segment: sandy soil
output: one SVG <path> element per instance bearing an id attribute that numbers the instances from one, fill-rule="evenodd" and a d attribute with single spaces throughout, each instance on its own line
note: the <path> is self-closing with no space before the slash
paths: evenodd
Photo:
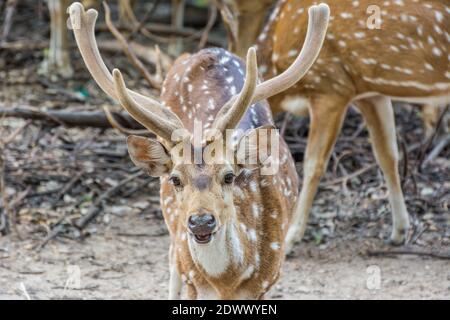
<path id="1" fill-rule="evenodd" d="M 97 233 L 82 242 L 70 240 L 52 242 L 39 253 L 31 248 L 36 244 L 34 240 L 14 241 L 9 237 L 0 238 L 0 299 L 165 299 L 167 295 L 168 275 L 168 246 L 169 240 L 163 221 L 156 217 L 150 218 L 135 214 L 124 217 L 112 216 L 108 224 L 98 226 Z M 383 248 L 382 241 L 374 238 L 361 240 L 349 237 L 345 242 L 341 239 L 331 240 L 325 245 L 318 246 L 310 242 L 298 245 L 294 254 L 286 261 L 282 278 L 267 296 L 271 299 L 450 299 L 450 261 L 414 256 L 379 257 L 368 257 L 363 253 L 369 248 Z M 81 274 L 80 283 L 68 283 L 69 273 L 76 276 L 78 267 Z"/>

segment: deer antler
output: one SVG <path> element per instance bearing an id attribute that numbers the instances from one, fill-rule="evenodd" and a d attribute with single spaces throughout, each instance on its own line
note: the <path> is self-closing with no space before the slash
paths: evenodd
<path id="1" fill-rule="evenodd" d="M 180 119 L 172 112 L 157 101 L 126 88 L 120 73 L 117 69 L 115 73 L 116 84 L 114 81 L 99 52 L 94 33 L 95 29 L 95 23 L 98 15 L 97 11 L 92 9 L 85 11 L 81 3 L 77 2 L 72 4 L 69 8 L 70 17 L 76 41 L 84 61 L 89 71 L 94 79 L 104 92 L 114 99 L 119 100 L 124 103 L 123 107 L 139 122 L 145 127 L 170 143 L 172 131 L 184 127 Z M 118 88 L 122 91 L 117 92 Z"/>
<path id="2" fill-rule="evenodd" d="M 240 108 L 234 105 L 240 100 L 242 93 L 231 98 L 218 114 L 216 122 L 212 127 L 217 129 L 222 128 L 228 129 L 233 127 L 232 125 L 222 124 L 222 119 L 237 119 L 231 114 L 238 111 L 241 116 L 245 113 L 246 109 L 251 105 L 275 95 L 289 88 L 302 79 L 312 66 L 320 53 L 325 37 L 329 21 L 330 11 L 328 4 L 322 4 L 315 6 L 309 7 L 309 18 L 307 34 L 302 50 L 293 63 L 285 72 L 269 80 L 257 85 L 251 101 L 245 106 L 240 103 Z M 238 123 L 240 119 L 233 122 L 234 127 Z"/>
<path id="3" fill-rule="evenodd" d="M 183 127 L 178 126 L 174 123 L 166 120 L 166 118 L 153 113 L 140 106 L 139 104 L 130 93 L 131 91 L 127 89 L 121 73 L 118 69 L 114 69 L 113 72 L 115 89 L 119 100 L 121 104 L 132 117 L 157 135 L 167 141 L 171 141 L 172 132 Z"/>
<path id="4" fill-rule="evenodd" d="M 256 56 L 256 52 L 254 48 L 250 48 L 247 53 L 246 70 L 246 77 L 244 85 L 239 95 L 235 97 L 229 108 L 222 108 L 219 112 L 214 123 L 213 122 L 212 128 L 217 130 L 223 133 L 227 129 L 232 129 L 236 127 L 250 104 L 254 95 L 258 78 L 258 73 Z"/>

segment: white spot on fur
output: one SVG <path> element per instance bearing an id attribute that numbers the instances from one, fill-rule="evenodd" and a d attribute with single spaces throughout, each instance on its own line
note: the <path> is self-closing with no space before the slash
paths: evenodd
<path id="1" fill-rule="evenodd" d="M 242 274 L 240 278 L 241 281 L 243 281 L 247 280 L 251 278 L 255 270 L 255 267 L 252 265 L 250 265 Z"/>
<path id="2" fill-rule="evenodd" d="M 434 71 L 434 67 L 430 64 L 428 63 L 426 63 L 424 64 L 426 69 L 430 71 Z"/>
<path id="3" fill-rule="evenodd" d="M 244 200 L 245 199 L 245 195 L 241 188 L 238 186 L 234 186 L 233 191 L 234 191 L 234 195 L 240 197 L 241 200 Z"/>
<path id="4" fill-rule="evenodd" d="M 396 52 L 400 52 L 400 51 L 396 46 L 392 45 L 390 45 L 390 50 Z"/>
<path id="5" fill-rule="evenodd" d="M 310 100 L 304 97 L 297 95 L 295 96 L 289 96 L 285 97 L 281 103 L 281 108 L 285 111 L 298 115 L 308 114 L 309 110 L 311 106 Z"/>
<path id="6" fill-rule="evenodd" d="M 259 269 L 260 263 L 260 256 L 258 252 L 256 252 L 255 255 L 255 263 L 256 269 Z"/>
<path id="7" fill-rule="evenodd" d="M 248 232 L 248 239 L 253 242 L 256 242 L 257 241 L 257 237 L 256 232 L 254 229 L 249 229 Z"/>
<path id="8" fill-rule="evenodd" d="M 240 240 L 239 235 L 234 225 L 231 225 L 233 226 L 229 227 L 230 232 L 229 230 L 228 240 L 231 245 L 232 253 L 232 258 L 234 263 L 240 265 L 243 263 L 244 257 L 244 253 L 242 245 Z"/>
<path id="9" fill-rule="evenodd" d="M 270 244 L 271 249 L 275 251 L 278 251 L 280 248 L 280 244 L 278 242 L 274 242 Z"/>
<path id="10" fill-rule="evenodd" d="M 258 186 L 256 182 L 257 181 L 251 181 L 249 184 L 249 185 L 251 192 L 256 193 L 258 192 Z"/>
<path id="11" fill-rule="evenodd" d="M 438 11 L 435 11 L 435 17 L 437 22 L 440 23 L 442 22 L 444 18 L 442 13 Z"/>
<path id="12" fill-rule="evenodd" d="M 296 57 L 298 54 L 298 50 L 290 50 L 288 53 L 288 57 Z"/>
<path id="13" fill-rule="evenodd" d="M 254 218 L 259 218 L 260 214 L 260 208 L 258 204 L 254 202 L 253 204 L 252 202 L 252 211 Z"/>
<path id="14" fill-rule="evenodd" d="M 441 49 L 440 49 L 436 47 L 435 46 L 432 50 L 432 51 L 434 55 L 439 57 L 442 56 L 442 52 Z"/>
<path id="15" fill-rule="evenodd" d="M 173 201 L 173 197 L 169 197 L 171 196 L 167 197 L 166 197 L 163 202 L 164 206 L 166 206 L 171 202 Z"/>

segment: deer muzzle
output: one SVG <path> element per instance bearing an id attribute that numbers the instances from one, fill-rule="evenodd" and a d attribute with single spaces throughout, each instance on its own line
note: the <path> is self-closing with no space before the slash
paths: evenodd
<path id="1" fill-rule="evenodd" d="M 215 217 L 211 214 L 194 214 L 189 217 L 188 222 L 188 228 L 190 232 L 194 237 L 195 241 L 200 244 L 206 244 L 210 242 L 214 233 L 216 229 L 217 223 Z"/>

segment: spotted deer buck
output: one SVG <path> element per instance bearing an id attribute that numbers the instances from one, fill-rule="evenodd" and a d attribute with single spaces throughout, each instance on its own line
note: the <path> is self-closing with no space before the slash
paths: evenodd
<path id="1" fill-rule="evenodd" d="M 86 65 L 92 76 L 105 93 L 117 101 L 140 123 L 158 136 L 158 141 L 133 135 L 127 138 L 130 157 L 136 165 L 161 180 L 161 208 L 170 233 L 171 243 L 169 256 L 170 270 L 169 297 L 180 298 L 183 281 L 187 286 L 188 298 L 261 299 L 277 280 L 284 257 L 284 240 L 297 194 L 298 182 L 294 161 L 283 139 L 277 135 L 269 143 L 278 143 L 279 157 L 261 157 L 261 132 L 266 129 L 273 134 L 273 119 L 266 99 L 285 90 L 300 80 L 313 64 L 319 53 L 325 37 L 330 9 L 325 5 L 314 6 L 309 11 L 308 33 L 303 48 L 293 63 L 285 72 L 266 82 L 258 82 L 256 55 L 254 48 L 248 51 L 246 64 L 226 50 L 214 48 L 202 50 L 195 54 L 184 54 L 175 62 L 164 81 L 160 102 L 126 88 L 120 70 L 114 69 L 112 75 L 100 56 L 94 33 L 97 10 L 84 10 L 80 3 L 73 3 L 69 9 L 71 22 L 77 44 Z M 195 163 L 180 160 L 179 144 L 194 153 Z M 216 162 L 207 162 L 205 153 L 216 143 L 216 155 Z M 226 143 L 216 137 L 228 130 L 233 132 L 232 143 Z M 278 164 L 278 169 L 271 175 L 261 172 L 269 163 Z M 201 144 L 194 143 L 199 136 L 195 123 L 201 123 L 200 131 L 208 129 L 207 133 L 200 135 Z M 235 162 L 230 159 L 255 159 L 255 153 L 259 153 L 258 161 Z M 257 135 L 259 143 L 250 138 Z M 229 152 L 231 157 L 222 156 Z"/>
<path id="2" fill-rule="evenodd" d="M 294 243 L 302 238 L 313 201 L 349 105 L 354 104 L 362 114 L 368 128 L 374 153 L 386 180 L 393 219 L 393 225 L 390 242 L 397 245 L 404 243 L 410 225 L 398 171 L 398 151 L 393 110 L 391 100 L 437 105 L 450 103 L 450 8 L 448 0 L 361 0 L 349 1 L 325 0 L 331 10 L 330 24 L 324 45 L 317 61 L 302 80 L 287 90 L 270 98 L 269 102 L 273 112 L 286 111 L 302 115 L 306 109 L 312 119 L 304 161 L 303 185 L 296 205 L 292 223 L 286 238 L 286 251 L 290 252 Z M 258 59 L 263 62 L 259 69 L 265 79 L 269 79 L 285 71 L 296 56 L 305 40 L 308 8 L 317 2 L 310 0 L 280 0 L 271 15 L 268 23 L 259 37 L 257 47 Z M 379 17 L 373 14 L 379 10 Z"/>

